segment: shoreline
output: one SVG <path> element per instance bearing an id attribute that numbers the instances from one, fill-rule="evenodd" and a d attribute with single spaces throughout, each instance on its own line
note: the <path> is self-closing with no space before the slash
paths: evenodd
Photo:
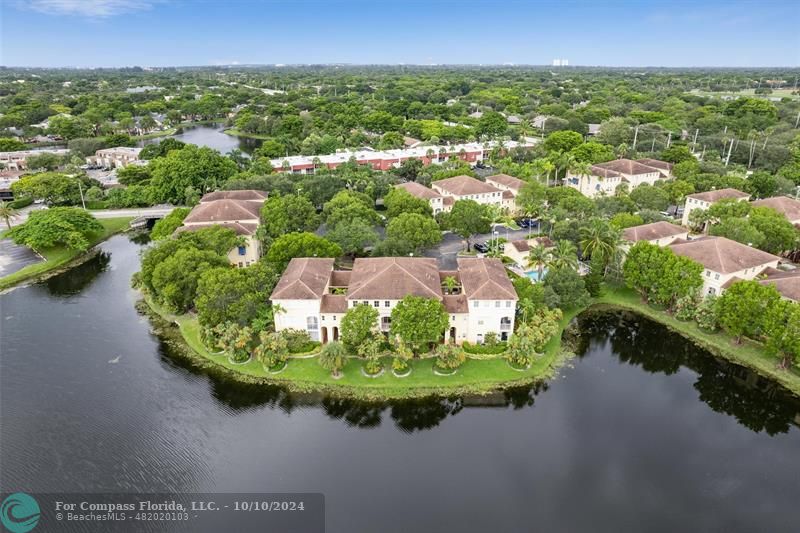
<path id="1" fill-rule="evenodd" d="M 137 310 L 149 318 L 156 333 L 177 350 L 180 356 L 205 369 L 242 383 L 281 386 L 298 393 L 323 393 L 343 398 L 371 401 L 392 400 L 459 395 L 485 395 L 512 388 L 531 385 L 551 379 L 572 358 L 572 354 L 563 350 L 561 336 L 577 312 L 571 312 L 562 319 L 559 332 L 546 345 L 543 356 L 535 360 L 529 369 L 522 371 L 514 369 L 501 357 L 490 359 L 468 359 L 453 375 L 438 377 L 433 372 L 435 358 L 415 358 L 409 363 L 412 368 L 409 376 L 398 378 L 389 370 L 378 377 L 364 377 L 361 372 L 362 360 L 353 357 L 345 368 L 343 378 L 335 380 L 319 364 L 316 357 L 291 357 L 281 374 L 269 374 L 255 361 L 234 367 L 225 355 L 214 355 L 206 350 L 194 332 L 197 328 L 196 318 L 172 315 L 154 305 L 145 295 L 136 304 Z M 385 358 L 384 370 L 391 369 L 391 358 Z M 487 370 L 490 375 L 477 378 L 475 374 L 486 374 Z"/>
<path id="2" fill-rule="evenodd" d="M 97 220 L 102 224 L 106 221 L 104 231 L 96 237 L 85 251 L 58 250 L 55 254 L 64 253 L 63 257 L 56 257 L 27 266 L 0 279 L 0 292 L 11 290 L 23 284 L 41 281 L 62 273 L 85 262 L 98 253 L 98 246 L 112 236 L 130 231 L 129 224 L 133 217 L 119 217 Z M 39 252 L 34 250 L 38 255 L 46 257 L 47 252 Z M 53 254 L 53 250 L 48 252 Z"/>
<path id="3" fill-rule="evenodd" d="M 349 383 L 331 378 L 329 373 L 320 367 L 315 356 L 290 357 L 288 364 L 280 374 L 269 374 L 255 361 L 234 367 L 224 355 L 210 353 L 200 342 L 197 320 L 187 315 L 176 316 L 160 309 L 145 296 L 136 303 L 137 310 L 148 317 L 158 335 L 166 337 L 171 345 L 178 348 L 180 355 L 201 367 L 242 383 L 282 386 L 293 392 L 330 394 L 334 396 L 368 401 L 450 396 L 463 394 L 484 395 L 516 387 L 530 385 L 553 379 L 573 356 L 564 345 L 564 333 L 577 315 L 592 309 L 624 310 L 643 316 L 677 333 L 714 356 L 751 370 L 763 377 L 776 382 L 793 395 L 800 397 L 800 374 L 795 370 L 783 370 L 777 367 L 777 361 L 766 354 L 760 344 L 747 340 L 740 345 L 733 344 L 732 338 L 723 332 L 709 334 L 699 330 L 693 322 L 682 322 L 639 301 L 636 294 L 624 289 L 606 292 L 592 301 L 588 306 L 565 313 L 558 332 L 547 344 L 542 357 L 534 361 L 530 368 L 522 371 L 513 368 L 501 357 L 486 359 L 469 359 L 452 375 L 444 377 L 435 376 L 433 358 L 414 359 L 410 363 L 412 370 L 406 378 L 396 378 L 388 371 L 378 379 L 361 377 L 361 360 L 353 357 L 343 371 Z M 390 368 L 391 358 L 385 358 L 384 368 Z"/>

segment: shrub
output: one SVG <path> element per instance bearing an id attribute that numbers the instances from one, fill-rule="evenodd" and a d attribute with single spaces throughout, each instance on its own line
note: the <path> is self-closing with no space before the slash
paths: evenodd
<path id="1" fill-rule="evenodd" d="M 484 340 L 484 345 L 488 347 L 495 347 L 499 342 L 498 334 L 494 332 L 490 332 L 485 335 Z"/>
<path id="2" fill-rule="evenodd" d="M 507 343 L 499 341 L 492 345 L 485 343 L 483 345 L 479 344 L 473 344 L 466 341 L 462 344 L 463 351 L 470 354 L 481 355 L 496 355 L 504 353 L 507 348 Z"/>
<path id="3" fill-rule="evenodd" d="M 8 206 L 14 209 L 20 209 L 28 206 L 32 204 L 34 200 L 33 197 L 27 196 L 29 197 L 24 197 L 16 199 L 8 203 Z"/>
<path id="4" fill-rule="evenodd" d="M 447 370 L 454 370 L 463 364 L 466 358 L 464 351 L 460 348 L 452 344 L 442 344 L 437 346 L 434 352 L 437 359 L 436 364 L 439 368 Z"/>
<path id="5" fill-rule="evenodd" d="M 297 329 L 285 329 L 280 332 L 280 336 L 286 341 L 288 351 L 293 354 L 310 352 L 320 346 L 320 343 L 316 341 L 312 341 L 309 335 L 306 331 Z"/>
<path id="6" fill-rule="evenodd" d="M 378 374 L 382 370 L 382 366 L 381 362 L 379 358 L 369 358 L 364 365 L 364 368 L 367 373 L 373 375 Z"/>
<path id="7" fill-rule="evenodd" d="M 259 338 L 260 344 L 255 348 L 254 353 L 255 357 L 264 366 L 268 368 L 274 368 L 279 366 L 286 362 L 289 352 L 286 338 L 279 333 L 260 332 Z"/>
<path id="8" fill-rule="evenodd" d="M 711 332 L 716 332 L 719 328 L 719 324 L 716 306 L 717 296 L 710 295 L 705 298 L 697 307 L 695 314 L 695 319 L 699 328 Z"/>
<path id="9" fill-rule="evenodd" d="M 347 360 L 347 350 L 343 344 L 337 341 L 332 341 L 323 346 L 319 356 L 319 362 L 322 367 L 330 371 L 334 377 L 338 377 L 346 364 Z"/>
<path id="10" fill-rule="evenodd" d="M 676 302 L 674 315 L 678 320 L 689 321 L 695 318 L 699 302 L 696 295 L 688 295 L 678 299 Z"/>

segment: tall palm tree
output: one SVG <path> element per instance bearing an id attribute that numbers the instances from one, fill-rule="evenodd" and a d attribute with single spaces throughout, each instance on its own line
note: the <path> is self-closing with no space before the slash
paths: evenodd
<path id="1" fill-rule="evenodd" d="M 555 184 L 557 185 L 559 180 L 559 176 L 563 170 L 566 176 L 566 170 L 572 166 L 575 160 L 574 156 L 567 152 L 560 152 L 555 155 L 553 162 L 556 171 L 555 178 Z M 563 184 L 563 177 L 562 182 Z"/>
<path id="2" fill-rule="evenodd" d="M 580 244 L 582 252 L 585 257 L 590 257 L 597 254 L 604 258 L 609 258 L 613 250 L 613 232 L 608 223 L 601 219 L 592 219 L 587 226 L 581 227 L 580 232 L 581 239 Z"/>
<path id="3" fill-rule="evenodd" d="M 549 266 L 555 269 L 565 268 L 566 269 L 577 269 L 578 262 L 577 255 L 577 247 L 570 241 L 566 240 L 562 240 L 557 242 L 555 247 L 552 252 L 552 257 Z"/>
<path id="4" fill-rule="evenodd" d="M 529 250 L 528 258 L 526 267 L 537 268 L 538 280 L 541 281 L 544 268 L 550 263 L 552 256 L 550 250 L 540 243 Z"/>
<path id="5" fill-rule="evenodd" d="M 0 218 L 4 219 L 5 222 L 8 228 L 11 229 L 10 220 L 19 216 L 17 210 L 10 205 L 10 204 L 0 200 Z"/>
<path id="6" fill-rule="evenodd" d="M 579 176 L 583 181 L 583 178 L 589 176 L 591 173 L 591 165 L 587 162 L 578 161 L 573 158 L 570 162 L 567 168 L 568 171 Z"/>

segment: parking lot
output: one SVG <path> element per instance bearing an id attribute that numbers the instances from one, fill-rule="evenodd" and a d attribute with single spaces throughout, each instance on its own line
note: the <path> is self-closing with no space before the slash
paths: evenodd
<path id="1" fill-rule="evenodd" d="M 465 241 L 460 236 L 448 232 L 443 235 L 442 242 L 438 245 L 425 251 L 425 256 L 438 258 L 440 268 L 444 270 L 455 270 L 457 267 L 457 253 L 465 249 Z M 495 227 L 496 235 L 489 233 L 474 236 L 471 240 L 471 244 L 480 243 L 485 243 L 496 237 L 511 241 L 528 238 L 529 234 L 529 229 L 511 230 L 499 225 Z M 535 228 L 532 232 L 533 237 L 537 235 Z"/>
<path id="2" fill-rule="evenodd" d="M 14 244 L 10 239 L 0 239 L 0 277 L 6 276 L 15 272 L 29 265 L 44 261 L 41 257 L 28 248 Z"/>

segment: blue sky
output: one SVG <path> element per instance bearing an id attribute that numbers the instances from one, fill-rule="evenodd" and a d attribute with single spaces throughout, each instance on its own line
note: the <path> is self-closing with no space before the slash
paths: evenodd
<path id="1" fill-rule="evenodd" d="M 800 62 L 800 2 L 794 0 L 726 1 L 652 0 L 583 1 L 379 0 L 363 1 L 321 0 L 0 0 L 0 64 L 7 66 L 152 66 L 297 63 L 520 64 L 549 64 L 553 58 L 568 58 L 571 65 L 641 66 L 798 66 Z"/>

